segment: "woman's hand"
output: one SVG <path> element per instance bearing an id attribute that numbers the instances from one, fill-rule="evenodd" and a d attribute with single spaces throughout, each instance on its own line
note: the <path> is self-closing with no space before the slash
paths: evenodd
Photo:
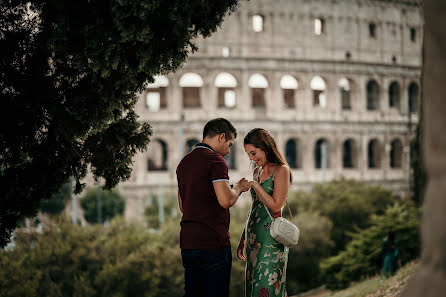
<path id="1" fill-rule="evenodd" d="M 250 188 L 253 188 L 255 191 L 255 187 L 260 184 L 256 181 L 254 179 L 253 181 L 249 181 L 248 183 Z"/>
<path id="2" fill-rule="evenodd" d="M 245 243 L 244 239 L 241 239 L 237 249 L 237 256 L 239 260 L 244 261 L 246 260 L 245 251 Z"/>

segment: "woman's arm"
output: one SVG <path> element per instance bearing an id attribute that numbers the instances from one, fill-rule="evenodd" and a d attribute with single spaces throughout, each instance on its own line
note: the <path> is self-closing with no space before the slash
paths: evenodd
<path id="1" fill-rule="evenodd" d="M 244 230 L 241 236 L 239 244 L 237 248 L 237 256 L 240 260 L 244 261 L 246 259 L 245 250 L 245 230 Z"/>
<path id="2" fill-rule="evenodd" d="M 257 195 L 263 204 L 270 210 L 275 213 L 280 211 L 285 203 L 289 189 L 290 185 L 290 168 L 284 165 L 281 165 L 277 167 L 274 178 L 274 190 L 272 196 L 267 193 L 261 186 L 257 181 L 251 181 L 251 186 L 255 191 Z"/>

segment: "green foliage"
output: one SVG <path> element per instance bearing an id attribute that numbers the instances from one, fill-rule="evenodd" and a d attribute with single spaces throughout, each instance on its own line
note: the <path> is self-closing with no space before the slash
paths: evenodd
<path id="1" fill-rule="evenodd" d="M 175 213 L 178 207 L 175 193 L 164 193 L 165 223 L 156 230 L 147 226 L 126 224 L 121 218 L 114 218 L 109 228 L 94 224 L 85 228 L 62 222 L 45 227 L 44 234 L 17 232 L 14 250 L 0 251 L 0 288 L 5 288 L 6 296 L 103 296 L 183 296 L 184 274 L 179 246 L 180 219 Z M 294 215 L 293 221 L 299 226 L 301 233 L 299 245 L 290 249 L 287 272 L 287 289 L 290 294 L 296 294 L 319 286 L 326 282 L 329 288 L 341 288 L 350 282 L 379 272 L 381 265 L 380 247 L 382 239 L 390 229 L 396 231 L 402 261 L 406 262 L 419 255 L 419 210 L 405 203 L 383 209 L 388 192 L 349 181 L 336 181 L 309 193 L 291 193 L 289 201 Z M 245 263 L 236 258 L 236 249 L 245 225 L 250 206 L 239 202 L 231 211 L 231 223 L 230 228 L 233 260 L 230 293 L 231 297 L 244 296 Z M 342 210 L 347 207 L 353 212 L 358 210 L 369 217 L 363 229 L 354 228 L 355 223 L 337 226 L 326 214 L 340 213 L 345 214 Z M 331 237 L 334 229 L 348 226 L 350 241 L 339 255 L 331 257 L 334 243 Z M 349 199 L 338 199 L 339 192 L 360 193 L 364 197 L 362 203 L 356 204 Z M 376 201 L 381 193 L 383 204 Z M 346 218 L 355 218 L 350 213 Z M 288 218 L 288 212 L 284 209 L 284 213 Z M 157 220 L 157 214 L 152 216 Z"/>
<path id="2" fill-rule="evenodd" d="M 352 241 L 347 244 L 346 250 L 333 257 L 326 259 L 321 263 L 322 277 L 328 289 L 339 289 L 347 287 L 350 282 L 359 280 L 365 277 L 374 275 L 379 273 L 382 263 L 381 246 L 382 240 L 390 230 L 394 231 L 399 245 L 401 262 L 405 263 L 418 257 L 420 252 L 420 211 L 409 203 L 397 204 L 388 208 L 383 215 L 371 217 L 371 226 L 363 230 L 356 230 L 355 234 L 350 234 Z"/>
<path id="3" fill-rule="evenodd" d="M 112 296 L 165 296 L 170 297 L 181 296 L 183 292 L 183 269 L 181 265 L 181 258 L 178 245 L 172 244 L 162 244 L 163 232 L 178 233 L 179 229 L 175 230 L 169 228 L 158 234 L 149 232 L 146 228 L 136 225 L 127 225 L 120 219 L 112 221 L 110 227 L 106 228 L 99 225 L 83 228 L 63 222 L 48 226 L 43 234 L 24 232 L 17 232 L 15 249 L 7 251 L 0 251 L 0 279 L 1 295 L 6 297 L 49 296 L 76 296 L 89 297 Z"/>
<path id="4" fill-rule="evenodd" d="M 123 215 L 125 206 L 125 201 L 123 197 L 115 190 L 112 191 L 99 189 L 90 188 L 81 199 L 81 206 L 84 211 L 84 215 L 86 220 L 90 223 L 98 223 L 98 194 L 101 201 L 102 224 L 105 220 L 109 220 L 118 215 Z"/>
<path id="5" fill-rule="evenodd" d="M 290 249 L 289 258 L 287 268 L 287 288 L 288 292 L 293 293 L 303 292 L 321 285 L 320 272 L 319 264 L 321 260 L 329 256 L 334 244 L 330 239 L 330 233 L 332 229 L 332 224 L 329 219 L 316 213 L 302 212 L 292 221 L 299 227 L 300 233 L 300 240 L 297 246 Z"/>
<path id="6" fill-rule="evenodd" d="M 330 219 L 333 224 L 333 228 L 330 237 L 335 245 L 331 252 L 332 256 L 333 255 L 344 249 L 346 245 L 351 239 L 348 232 L 352 232 L 359 228 L 365 228 L 369 226 L 370 222 L 370 217 L 374 214 L 381 215 L 390 204 L 399 199 L 393 195 L 391 191 L 375 186 L 369 186 L 364 183 L 352 180 L 342 179 L 315 185 L 314 189 L 312 193 L 297 193 L 289 195 L 297 198 L 291 203 L 297 213 L 304 211 L 316 212 Z"/>
<path id="7" fill-rule="evenodd" d="M 41 205 L 41 211 L 48 214 L 53 215 L 57 215 L 61 213 L 65 208 L 65 205 L 68 200 L 71 199 L 72 188 L 72 184 L 71 181 L 64 184 L 63 185 L 59 190 L 51 199 L 46 200 L 42 200 Z"/>
<path id="8" fill-rule="evenodd" d="M 134 110 L 135 94 L 143 89 L 145 82 L 152 81 L 155 75 L 168 73 L 177 70 L 196 47 L 191 41 L 199 35 L 208 36 L 217 29 L 228 12 L 235 10 L 238 0 L 208 1 L 195 0 L 113 1 L 30 1 L 19 0 L 15 1 L 0 1 L 0 47 L 3 51 L 0 66 L 0 90 L 3 114 L 0 118 L 0 196 L 2 200 L 0 211 L 0 248 L 6 245 L 12 232 L 23 218 L 35 216 L 42 200 L 55 194 L 70 177 L 77 179 L 76 192 L 81 192 L 83 185 L 79 182 L 87 173 L 87 169 L 91 169 L 94 176 L 105 178 L 105 187 L 111 190 L 118 182 L 130 178 L 132 159 L 136 152 L 146 149 L 152 132 L 149 124 L 138 122 Z"/>
<path id="9" fill-rule="evenodd" d="M 242 206 L 238 205 L 230 209 L 231 216 L 230 233 L 230 237 L 232 249 L 232 266 L 230 284 L 230 297 L 237 297 L 244 296 L 245 288 L 245 268 L 246 262 L 242 261 L 237 258 L 236 252 L 241 236 L 246 224 L 249 211 L 251 205 L 248 203 Z"/>

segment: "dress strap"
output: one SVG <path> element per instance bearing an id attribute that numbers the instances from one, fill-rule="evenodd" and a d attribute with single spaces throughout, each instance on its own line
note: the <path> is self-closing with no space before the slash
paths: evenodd
<path id="1" fill-rule="evenodd" d="M 273 172 L 272 172 L 271 176 L 273 179 L 274 181 L 274 174 L 276 170 L 279 165 L 276 165 L 274 168 Z"/>

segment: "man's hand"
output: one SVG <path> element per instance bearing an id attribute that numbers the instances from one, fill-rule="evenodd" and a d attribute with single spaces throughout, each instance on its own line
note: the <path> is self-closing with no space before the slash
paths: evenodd
<path id="1" fill-rule="evenodd" d="M 245 178 L 241 178 L 237 183 L 236 182 L 235 189 L 237 189 L 241 192 L 245 192 L 249 190 L 250 188 L 251 187 L 249 182 Z"/>

